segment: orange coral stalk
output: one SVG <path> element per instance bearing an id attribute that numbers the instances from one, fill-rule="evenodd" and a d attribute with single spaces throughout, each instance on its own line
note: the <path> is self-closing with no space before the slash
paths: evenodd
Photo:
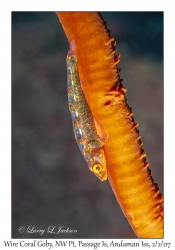
<path id="1" fill-rule="evenodd" d="M 163 199 L 157 186 L 153 181 L 146 161 L 145 154 L 141 147 L 140 137 L 136 128 L 138 124 L 134 123 L 131 110 L 128 105 L 124 94 L 125 90 L 122 86 L 117 65 L 120 55 L 115 56 L 115 49 L 114 51 L 115 41 L 110 36 L 100 15 L 94 12 L 56 12 L 59 18 L 69 42 L 75 39 L 77 61 L 79 74 L 83 90 L 88 104 L 93 116 L 102 129 L 105 137 L 107 134 L 107 141 L 104 146 L 105 153 L 108 172 L 108 178 L 115 195 L 127 219 L 138 237 L 143 238 L 163 238 L 163 220 L 162 216 L 163 212 L 162 203 Z"/>

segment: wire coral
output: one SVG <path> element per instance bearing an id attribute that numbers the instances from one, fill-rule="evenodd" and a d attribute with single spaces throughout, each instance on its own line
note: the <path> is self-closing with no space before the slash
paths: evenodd
<path id="1" fill-rule="evenodd" d="M 93 12 L 57 12 L 58 17 L 62 25 L 69 42 L 75 39 L 76 47 L 76 53 L 78 70 L 81 81 L 81 86 L 85 95 L 86 100 L 94 118 L 102 129 L 104 136 L 107 134 L 107 140 L 104 146 L 108 175 L 108 179 L 115 195 L 120 205 L 122 210 L 134 231 L 139 238 L 163 238 L 163 198 L 158 187 L 154 182 L 150 174 L 149 164 L 146 160 L 146 154 L 142 148 L 142 144 L 137 128 L 138 124 L 134 124 L 133 113 L 127 102 L 125 95 L 125 89 L 122 85 L 117 64 L 118 64 L 120 55 L 115 55 L 115 40 L 111 38 L 104 22 L 100 14 Z"/>

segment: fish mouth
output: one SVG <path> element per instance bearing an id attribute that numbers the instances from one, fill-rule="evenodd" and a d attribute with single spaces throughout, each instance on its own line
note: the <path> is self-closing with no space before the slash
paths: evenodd
<path id="1" fill-rule="evenodd" d="M 102 181 L 108 180 L 107 179 L 107 171 L 103 171 L 105 172 L 101 172 L 100 174 L 97 174 L 97 177 Z"/>

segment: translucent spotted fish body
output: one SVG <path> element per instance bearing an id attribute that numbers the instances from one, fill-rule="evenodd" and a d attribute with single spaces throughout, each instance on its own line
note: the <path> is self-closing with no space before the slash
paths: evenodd
<path id="1" fill-rule="evenodd" d="M 74 133 L 78 146 L 91 171 L 102 181 L 107 180 L 107 175 L 106 162 L 103 148 L 103 144 L 97 132 L 91 112 L 86 101 L 85 97 L 81 88 L 78 72 L 77 66 L 77 62 L 73 46 L 71 44 L 67 57 L 67 74 L 68 82 L 67 80 L 68 88 L 68 100 L 69 108 L 71 115 Z"/>

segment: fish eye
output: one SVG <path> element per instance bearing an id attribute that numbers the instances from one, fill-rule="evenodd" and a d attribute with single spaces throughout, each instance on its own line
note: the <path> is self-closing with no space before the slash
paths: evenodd
<path id="1" fill-rule="evenodd" d="M 94 173 L 99 173 L 102 169 L 102 165 L 98 163 L 97 163 L 93 165 L 93 169 Z"/>

